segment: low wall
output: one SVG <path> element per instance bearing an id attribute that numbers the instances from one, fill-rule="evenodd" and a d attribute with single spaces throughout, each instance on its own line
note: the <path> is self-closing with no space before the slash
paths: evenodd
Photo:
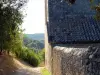
<path id="1" fill-rule="evenodd" d="M 81 45 L 83 44 L 79 45 L 78 44 L 76 45 L 66 45 L 64 48 L 62 44 L 62 46 L 54 46 L 52 54 L 52 59 L 51 57 L 52 61 L 52 71 L 53 75 L 100 75 L 100 45 L 98 44 L 93 45 L 95 44 L 87 44 L 87 45 L 85 44 Z"/>

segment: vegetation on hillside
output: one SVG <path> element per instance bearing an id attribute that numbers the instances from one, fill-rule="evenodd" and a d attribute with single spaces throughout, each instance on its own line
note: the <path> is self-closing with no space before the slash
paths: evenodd
<path id="1" fill-rule="evenodd" d="M 35 50 L 40 50 L 44 48 L 44 41 L 42 40 L 34 40 L 28 37 L 29 36 L 24 36 L 23 38 L 23 42 L 26 47 L 31 48 Z"/>
<path id="2" fill-rule="evenodd" d="M 38 66 L 40 62 L 44 59 L 44 54 L 43 56 L 42 52 L 38 52 L 37 54 L 34 50 L 29 47 L 25 47 L 23 44 L 23 28 L 22 30 L 21 25 L 23 21 L 24 16 L 21 11 L 21 8 L 26 4 L 27 0 L 3 0 L 1 1 L 0 2 L 0 54 L 6 53 L 10 54 L 8 53 L 12 53 L 16 55 L 16 57 L 17 57 L 27 62 L 33 66 Z M 33 40 L 32 42 L 34 42 Z M 39 56 L 40 55 L 42 56 Z"/>
<path id="3" fill-rule="evenodd" d="M 24 52 L 21 53 L 25 53 L 24 55 L 26 55 L 26 56 L 20 56 L 20 58 L 22 58 L 25 61 L 31 64 L 31 65 L 33 65 L 33 66 L 38 66 L 40 63 L 44 63 L 44 59 L 45 59 L 45 49 L 44 49 L 44 42 L 38 40 L 34 40 L 27 37 L 27 36 L 25 36 L 25 35 L 23 36 L 23 44 L 24 44 L 24 49 L 23 50 L 26 50 Z M 28 53 L 27 55 L 26 53 Z M 35 60 L 33 60 L 34 58 Z M 22 54 L 19 54 L 22 55 Z M 26 48 L 26 49 L 25 49 Z M 27 52 L 26 51 L 27 51 Z M 24 57 L 24 58 L 23 58 Z M 35 57 L 35 58 L 34 57 Z M 34 62 L 33 62 L 34 61 Z"/>

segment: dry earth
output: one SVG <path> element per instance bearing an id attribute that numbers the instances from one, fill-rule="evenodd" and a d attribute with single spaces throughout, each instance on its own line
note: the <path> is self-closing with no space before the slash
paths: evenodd
<path id="1" fill-rule="evenodd" d="M 0 56 L 0 75 L 41 75 L 40 69 L 43 67 L 38 67 L 34 68 L 32 67 L 26 63 L 20 60 L 14 58 L 10 56 L 5 55 L 1 55 L 3 56 Z"/>

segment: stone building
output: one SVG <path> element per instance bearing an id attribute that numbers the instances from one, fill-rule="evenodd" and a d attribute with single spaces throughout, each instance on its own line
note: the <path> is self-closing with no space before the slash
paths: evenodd
<path id="1" fill-rule="evenodd" d="M 95 19 L 94 17 L 96 13 L 96 11 L 92 9 L 91 8 L 91 4 L 89 0 L 73 0 L 76 1 L 71 4 L 72 3 L 68 2 L 72 0 L 46 0 L 46 29 L 47 31 L 45 36 L 46 42 L 45 40 L 46 54 L 46 65 L 49 70 L 52 74 L 53 75 L 100 75 L 100 37 L 100 22 Z M 94 5 L 99 3 L 99 0 L 94 0 Z"/>

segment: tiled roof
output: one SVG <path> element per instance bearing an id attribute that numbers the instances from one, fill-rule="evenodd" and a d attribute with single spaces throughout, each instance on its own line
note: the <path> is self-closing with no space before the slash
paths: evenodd
<path id="1" fill-rule="evenodd" d="M 100 42 L 100 22 L 96 21 L 94 18 L 95 11 L 90 8 L 90 4 L 89 0 L 76 0 L 75 4 L 71 5 L 67 5 L 69 4 L 67 3 L 63 1 L 63 2 L 60 0 L 49 0 L 48 5 L 49 13 L 48 18 L 49 16 L 49 21 L 47 25 L 49 40 L 49 42 L 54 43 L 84 43 L 89 42 L 87 43 L 92 42 Z"/>

